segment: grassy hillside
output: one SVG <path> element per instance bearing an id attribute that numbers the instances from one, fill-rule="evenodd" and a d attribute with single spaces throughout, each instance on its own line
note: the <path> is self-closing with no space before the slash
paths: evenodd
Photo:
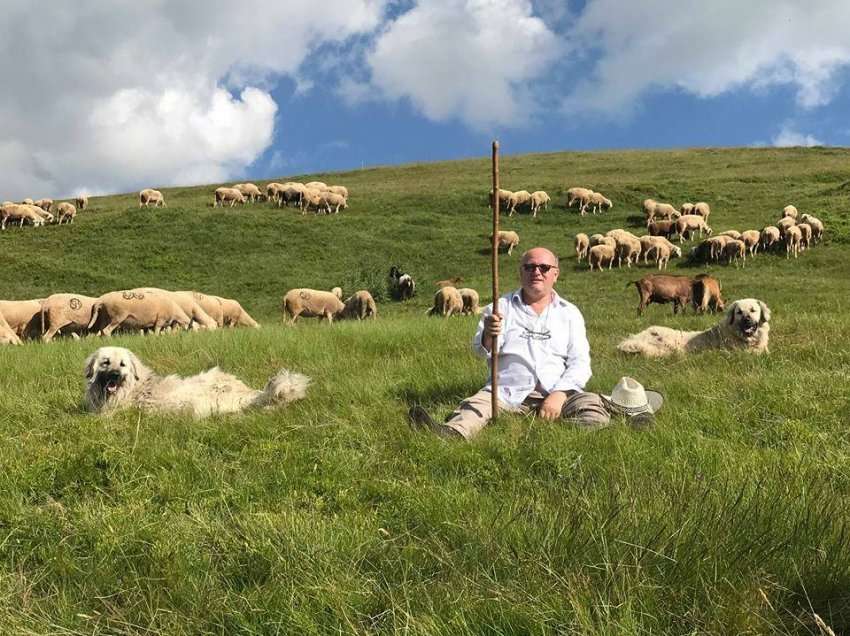
<path id="1" fill-rule="evenodd" d="M 850 375 L 850 264 L 850 151 L 841 149 L 707 149 L 686 151 L 574 153 L 502 157 L 502 187 L 550 192 L 555 206 L 537 216 L 504 217 L 502 227 L 519 231 L 522 247 L 549 245 L 563 257 L 558 291 L 582 308 L 588 327 L 595 371 L 589 389 L 608 392 L 621 375 L 632 375 L 668 398 L 653 431 L 637 433 L 621 423 L 594 434 L 516 416 L 503 417 L 470 444 L 453 444 L 409 431 L 404 414 L 415 400 L 441 416 L 485 381 L 486 368 L 469 350 L 475 318 L 426 319 L 434 281 L 456 275 L 489 296 L 489 159 L 292 177 L 344 184 L 351 190 L 350 210 L 330 217 L 258 205 L 222 210 L 211 207 L 213 186 L 163 189 L 169 208 L 139 210 L 135 194 L 93 198 L 73 226 L 9 229 L 0 234 L 0 299 L 32 298 L 67 290 L 89 295 L 146 284 L 236 297 L 265 328 L 153 338 L 122 336 L 112 342 L 131 348 L 158 372 L 194 373 L 217 364 L 258 387 L 282 365 L 315 378 L 308 398 L 285 410 L 197 420 L 132 412 L 99 419 L 81 411 L 82 361 L 101 342 L 91 339 L 0 349 L 0 633 L 395 633 L 810 634 L 816 612 L 839 634 L 850 629 L 850 456 L 848 450 Z M 760 256 L 742 268 L 671 261 L 670 273 L 712 272 L 721 279 L 725 298 L 760 297 L 773 310 L 770 356 L 711 352 L 662 362 L 628 358 L 614 351 L 620 338 L 654 323 L 699 330 L 718 320 L 712 316 L 672 316 L 669 307 L 653 305 L 638 319 L 633 281 L 650 268 L 594 273 L 575 263 L 571 237 L 618 227 L 640 230 L 639 205 L 646 196 L 673 202 L 708 200 L 714 230 L 759 228 L 775 220 L 788 202 L 826 222 L 826 241 L 794 261 L 781 254 Z M 377 323 L 280 326 L 279 301 L 289 287 L 379 287 L 392 263 L 415 275 L 420 293 L 410 303 L 380 302 Z M 576 184 L 594 188 L 615 201 L 606 215 L 580 217 L 563 209 L 563 191 Z M 501 256 L 503 291 L 516 285 L 519 254 Z"/>

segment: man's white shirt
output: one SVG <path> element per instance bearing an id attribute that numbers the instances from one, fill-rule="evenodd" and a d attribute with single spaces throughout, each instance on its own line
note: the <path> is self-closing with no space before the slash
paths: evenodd
<path id="1" fill-rule="evenodd" d="M 503 324 L 499 341 L 498 387 L 499 399 L 512 406 L 519 406 L 535 388 L 547 395 L 553 391 L 583 390 L 591 375 L 590 352 L 583 317 L 576 306 L 561 298 L 553 291 L 552 300 L 540 316 L 522 301 L 521 289 L 500 297 L 498 302 Z M 473 342 L 473 349 L 477 355 L 487 358 L 489 364 L 492 356 L 481 344 L 485 318 L 492 314 L 492 304 L 484 308 Z"/>

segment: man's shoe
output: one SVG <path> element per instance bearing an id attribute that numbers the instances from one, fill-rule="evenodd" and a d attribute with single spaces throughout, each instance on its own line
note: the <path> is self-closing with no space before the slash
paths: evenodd
<path id="1" fill-rule="evenodd" d="M 425 409 L 425 408 L 418 404 L 414 404 L 409 410 L 409 417 L 411 425 L 415 430 L 430 432 L 440 437 L 448 439 L 462 439 L 463 435 L 453 428 L 436 422 Z"/>

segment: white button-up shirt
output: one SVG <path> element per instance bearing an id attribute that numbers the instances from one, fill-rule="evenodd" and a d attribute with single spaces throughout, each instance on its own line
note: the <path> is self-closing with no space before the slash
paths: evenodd
<path id="1" fill-rule="evenodd" d="M 536 389 L 547 395 L 553 391 L 583 390 L 591 375 L 590 353 L 583 316 L 576 306 L 559 297 L 554 291 L 552 300 L 540 316 L 522 301 L 521 289 L 499 298 L 499 312 L 502 316 L 502 327 L 499 339 L 498 389 L 499 399 L 513 406 L 519 406 L 530 393 Z M 490 364 L 491 354 L 481 345 L 485 318 L 492 314 L 492 303 L 483 310 L 473 342 L 473 349 L 477 355 L 487 358 Z"/>

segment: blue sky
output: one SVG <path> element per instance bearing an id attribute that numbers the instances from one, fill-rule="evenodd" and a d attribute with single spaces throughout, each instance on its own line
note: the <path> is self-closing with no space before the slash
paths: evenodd
<path id="1" fill-rule="evenodd" d="M 81 0 L 73 6 L 52 2 L 37 14 L 26 0 L 6 0 L 0 28 L 16 37 L 0 38 L 0 63 L 7 85 L 16 86 L 0 103 L 0 173 L 4 199 L 129 191 L 141 188 L 269 177 L 401 163 L 487 156 L 491 139 L 498 138 L 506 154 L 567 150 L 772 145 L 847 145 L 850 132 L 846 119 L 850 98 L 850 6 L 842 0 L 714 0 L 710 3 L 678 0 L 284 0 L 207 0 L 203 13 L 190 0 L 138 1 L 119 10 L 103 0 Z M 66 47 L 41 47 L 24 59 L 15 51 L 15 38 L 40 38 L 45 18 L 51 23 L 52 41 L 74 43 Z"/>

